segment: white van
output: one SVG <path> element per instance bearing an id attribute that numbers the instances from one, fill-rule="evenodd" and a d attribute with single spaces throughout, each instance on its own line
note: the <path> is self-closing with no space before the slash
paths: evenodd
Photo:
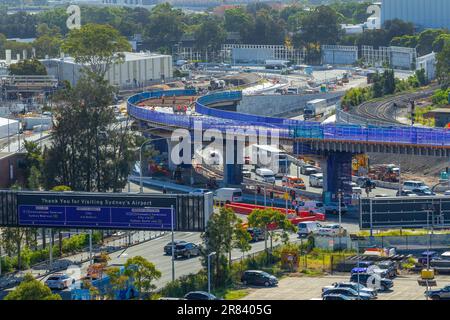
<path id="1" fill-rule="evenodd" d="M 303 222 L 298 224 L 298 234 L 299 238 L 305 237 L 311 234 L 315 234 L 318 233 L 318 232 L 321 227 L 321 225 L 317 222 L 311 221 L 309 222 Z"/>
<path id="2" fill-rule="evenodd" d="M 214 193 L 214 200 L 227 203 L 232 202 L 241 202 L 242 200 L 242 190 L 239 188 L 219 188 L 221 189 L 217 189 Z"/>
<path id="3" fill-rule="evenodd" d="M 310 187 L 323 188 L 323 173 L 317 173 L 309 176 L 309 183 Z"/>
<path id="4" fill-rule="evenodd" d="M 299 203 L 299 207 L 300 211 L 306 211 L 314 213 L 325 213 L 325 208 L 323 203 L 319 201 L 305 201 Z"/>
<path id="5" fill-rule="evenodd" d="M 265 168 L 257 168 L 255 174 L 256 172 L 256 179 L 267 183 L 275 183 L 276 180 L 274 172 L 272 170 Z"/>
<path id="6" fill-rule="evenodd" d="M 426 184 L 424 182 L 420 181 L 417 181 L 411 180 L 409 181 L 405 181 L 403 184 L 403 190 L 409 190 L 420 189 L 427 188 Z"/>

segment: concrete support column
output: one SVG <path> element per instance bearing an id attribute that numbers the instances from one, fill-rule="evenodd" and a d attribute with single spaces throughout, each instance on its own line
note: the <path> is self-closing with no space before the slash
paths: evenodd
<path id="1" fill-rule="evenodd" d="M 168 155 L 168 164 L 169 170 L 174 171 L 177 167 L 177 166 L 173 161 L 171 156 L 172 154 L 172 150 L 178 143 L 179 142 L 174 142 L 169 139 L 167 139 Z"/>
<path id="2" fill-rule="evenodd" d="M 228 155 L 228 162 L 227 159 L 227 151 L 226 144 L 224 144 L 223 153 L 223 162 L 224 177 L 223 181 L 225 186 L 237 186 L 242 184 L 243 180 L 243 173 L 242 175 L 243 163 L 242 165 L 243 159 L 239 159 L 239 153 L 237 148 L 238 144 L 237 141 L 234 141 L 234 152 L 232 155 Z"/>
<path id="3" fill-rule="evenodd" d="M 323 171 L 324 179 L 323 186 L 325 198 L 325 201 L 336 201 L 337 197 L 336 196 L 339 189 L 340 189 L 346 194 L 352 194 L 351 185 L 342 183 L 345 181 L 351 181 L 352 177 L 352 153 L 348 152 L 329 152 L 326 156 L 321 162 L 321 167 Z"/>

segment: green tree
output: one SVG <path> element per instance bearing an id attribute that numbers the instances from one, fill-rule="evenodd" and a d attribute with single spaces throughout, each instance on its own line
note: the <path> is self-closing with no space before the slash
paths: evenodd
<path id="1" fill-rule="evenodd" d="M 312 10 L 308 15 L 304 15 L 301 21 L 301 37 L 304 43 L 336 44 L 342 32 L 338 19 L 337 13 L 331 8 L 327 6 L 319 6 Z"/>
<path id="2" fill-rule="evenodd" d="M 216 253 L 213 258 L 211 263 L 211 267 L 214 271 L 214 282 L 216 287 L 223 285 L 228 281 L 229 271 L 228 267 L 229 265 L 227 257 L 229 254 L 233 246 L 233 233 L 235 225 L 237 221 L 237 217 L 231 209 L 221 208 L 219 212 L 212 215 L 208 222 L 205 232 L 201 236 L 205 243 L 206 249 L 203 253 L 203 262 L 206 266 L 207 259 L 207 255 L 212 252 Z"/>
<path id="3" fill-rule="evenodd" d="M 129 122 L 119 126 L 115 117 L 113 110 L 108 106 L 112 104 L 114 90 L 106 80 L 100 79 L 91 73 L 82 77 L 74 88 L 67 88 L 58 99 L 58 105 L 54 111 L 56 122 L 53 135 L 52 144 L 44 153 L 45 162 L 44 166 L 45 184 L 46 188 L 50 189 L 58 185 L 65 185 L 76 191 L 107 191 L 112 190 L 117 192 L 125 186 L 135 155 L 133 149 L 135 145 L 135 138 L 130 132 Z"/>
<path id="4" fill-rule="evenodd" d="M 127 274 L 123 273 L 121 273 L 119 268 L 117 267 L 111 267 L 106 270 L 106 275 L 109 276 L 109 281 L 110 285 L 107 289 L 106 295 L 110 300 L 114 300 L 116 296 L 116 292 L 118 291 L 125 290 L 128 286 L 128 285 L 130 278 Z"/>
<path id="5" fill-rule="evenodd" d="M 226 38 L 226 33 L 221 23 L 218 19 L 212 17 L 208 17 L 204 22 L 200 24 L 195 32 L 196 44 L 197 48 L 201 50 L 215 51 L 220 50 L 221 46 L 224 42 Z"/>
<path id="6" fill-rule="evenodd" d="M 224 26 L 227 32 L 239 32 L 242 42 L 246 43 L 251 40 L 251 35 L 254 28 L 254 21 L 252 16 L 246 12 L 243 7 L 238 7 L 226 10 L 225 9 L 224 18 Z"/>
<path id="7" fill-rule="evenodd" d="M 140 256 L 136 256 L 128 259 L 125 264 L 125 275 L 131 278 L 134 282 L 134 284 L 139 293 L 139 297 L 142 297 L 143 294 L 147 295 L 151 293 L 156 287 L 153 283 L 153 281 L 159 279 L 161 276 L 161 272 L 156 269 L 155 265 L 144 258 Z"/>
<path id="8" fill-rule="evenodd" d="M 27 59 L 14 64 L 9 65 L 9 72 L 13 75 L 47 75 L 47 72 L 44 65 L 38 60 L 36 59 Z"/>
<path id="9" fill-rule="evenodd" d="M 250 234 L 247 230 L 242 224 L 242 220 L 241 222 L 240 218 L 235 226 L 233 238 L 233 247 L 238 249 L 240 250 L 242 254 L 242 258 L 244 258 L 245 252 L 251 251 L 251 247 L 250 242 L 252 238 Z"/>
<path id="10" fill-rule="evenodd" d="M 257 209 L 252 212 L 248 218 L 249 226 L 253 227 L 257 227 L 264 230 L 265 234 L 270 236 L 270 240 L 271 252 L 273 248 L 273 241 L 278 235 L 280 231 L 283 242 L 287 242 L 289 238 L 288 235 L 289 232 L 295 232 L 296 228 L 287 218 L 287 216 L 278 210 L 272 209 L 262 209 L 264 210 Z M 265 236 L 266 240 L 265 247 L 267 251 L 267 236 Z"/>
<path id="11" fill-rule="evenodd" d="M 53 294 L 50 289 L 41 282 L 33 278 L 32 274 L 26 274 L 20 284 L 12 291 L 5 296 L 4 300 L 62 300 L 61 296 L 57 294 Z"/>
<path id="12" fill-rule="evenodd" d="M 102 79 L 112 65 L 122 61 L 124 57 L 122 52 L 131 50 L 131 46 L 125 37 L 121 36 L 117 30 L 108 25 L 92 24 L 87 24 L 78 29 L 71 30 L 62 45 L 63 52 L 67 53 L 73 57 L 75 61 L 84 65 L 86 70 L 92 72 Z"/>
<path id="13" fill-rule="evenodd" d="M 437 64 L 436 69 L 437 75 L 439 82 L 444 89 L 447 89 L 450 85 L 450 41 L 445 43 L 441 52 L 438 53 L 437 58 Z"/>
<path id="14" fill-rule="evenodd" d="M 389 95 L 394 93 L 396 88 L 396 86 L 394 70 L 385 70 L 383 76 L 382 75 L 383 87 L 383 94 L 385 95 Z"/>
<path id="15" fill-rule="evenodd" d="M 145 27 L 145 40 L 149 45 L 150 49 L 154 50 L 162 48 L 169 52 L 173 45 L 179 42 L 184 33 L 185 27 L 183 20 L 184 18 L 184 14 L 182 10 L 173 8 L 169 3 L 157 4 L 151 11 L 148 24 Z"/>

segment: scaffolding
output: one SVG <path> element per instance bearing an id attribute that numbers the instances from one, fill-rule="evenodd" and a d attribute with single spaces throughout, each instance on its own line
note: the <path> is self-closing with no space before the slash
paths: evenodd
<path id="1" fill-rule="evenodd" d="M 264 45 L 242 44 L 222 44 L 222 50 L 225 61 L 235 64 L 264 64 L 266 60 L 282 60 L 291 61 L 297 64 L 302 64 L 305 62 L 306 54 L 306 48 L 298 49 L 281 45 Z"/>

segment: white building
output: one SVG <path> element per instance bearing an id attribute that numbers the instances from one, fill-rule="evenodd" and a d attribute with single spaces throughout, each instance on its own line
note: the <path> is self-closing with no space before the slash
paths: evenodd
<path id="1" fill-rule="evenodd" d="M 362 24 L 353 25 L 349 24 L 341 24 L 341 28 L 345 31 L 346 34 L 360 34 L 364 32 L 364 25 Z"/>
<path id="2" fill-rule="evenodd" d="M 0 139 L 17 134 L 19 130 L 19 122 L 15 120 L 6 118 L 0 118 Z"/>
<path id="3" fill-rule="evenodd" d="M 419 70 L 424 69 L 425 73 L 426 76 L 429 81 L 434 80 L 436 77 L 436 53 L 432 52 L 432 53 L 417 58 L 416 63 L 416 69 Z"/>
<path id="4" fill-rule="evenodd" d="M 122 88 L 127 88 L 138 87 L 159 81 L 172 78 L 173 74 L 172 56 L 168 55 L 156 54 L 145 52 L 138 53 L 132 52 L 124 52 L 124 62 L 112 65 L 105 75 L 110 84 Z M 82 65 L 75 62 L 73 58 L 68 57 L 57 59 L 45 59 L 41 61 L 45 66 L 49 75 L 53 75 L 60 81 L 64 80 L 69 81 L 71 85 L 75 85 L 81 76 Z"/>

